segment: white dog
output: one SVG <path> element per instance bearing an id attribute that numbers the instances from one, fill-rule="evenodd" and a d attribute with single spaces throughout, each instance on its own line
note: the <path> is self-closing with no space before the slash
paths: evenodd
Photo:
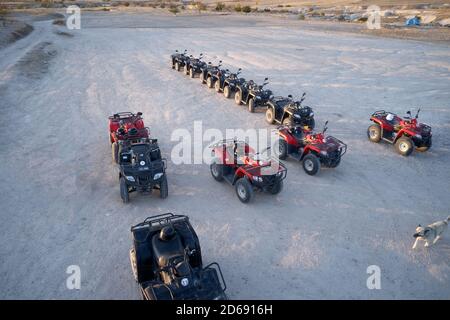
<path id="1" fill-rule="evenodd" d="M 422 227 L 420 224 L 416 229 L 416 233 L 413 235 L 416 239 L 412 248 L 415 249 L 419 241 L 422 240 L 426 242 L 424 246 L 427 247 L 436 243 L 441 238 L 443 233 L 447 228 L 450 220 L 450 216 L 445 220 L 436 222 L 427 226 L 428 227 Z"/>

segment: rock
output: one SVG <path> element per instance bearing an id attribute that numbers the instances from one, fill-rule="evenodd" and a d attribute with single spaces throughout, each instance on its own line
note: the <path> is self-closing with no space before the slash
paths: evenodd
<path id="1" fill-rule="evenodd" d="M 439 20 L 439 25 L 446 27 L 450 27 L 450 18 L 445 18 L 447 19 L 444 19 L 440 21 Z"/>
<path id="2" fill-rule="evenodd" d="M 436 16 L 434 15 L 422 15 L 420 16 L 421 20 L 421 23 L 424 24 L 429 24 L 436 20 Z"/>

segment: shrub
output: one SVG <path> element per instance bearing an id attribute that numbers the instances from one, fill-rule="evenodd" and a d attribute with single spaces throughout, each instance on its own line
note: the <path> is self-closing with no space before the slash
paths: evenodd
<path id="1" fill-rule="evenodd" d="M 240 4 L 237 4 L 234 8 L 235 11 L 237 12 L 241 12 L 242 10 L 242 8 Z"/>
<path id="2" fill-rule="evenodd" d="M 215 9 L 217 11 L 221 11 L 225 9 L 225 5 L 223 4 L 224 3 L 218 2 Z"/>
<path id="3" fill-rule="evenodd" d="M 245 6 L 243 7 L 242 8 L 242 12 L 246 13 L 250 13 L 252 11 L 250 6 Z"/>
<path id="4" fill-rule="evenodd" d="M 305 15 L 303 14 L 299 14 L 298 17 L 299 20 L 305 20 Z"/>
<path id="5" fill-rule="evenodd" d="M 131 4 L 128 2 L 126 2 L 122 4 L 126 7 L 127 7 Z"/>
<path id="6" fill-rule="evenodd" d="M 203 3 L 200 1 L 199 0 L 196 4 L 197 9 L 199 12 L 204 11 L 208 10 L 207 9 L 207 6 Z"/>

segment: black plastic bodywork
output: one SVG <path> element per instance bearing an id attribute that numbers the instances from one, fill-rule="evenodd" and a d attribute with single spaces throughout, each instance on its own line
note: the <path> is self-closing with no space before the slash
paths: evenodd
<path id="1" fill-rule="evenodd" d="M 149 300 L 223 300 L 228 298 L 225 293 L 226 287 L 221 270 L 216 262 L 203 267 L 199 240 L 187 216 L 166 213 L 148 218 L 131 228 L 133 239 L 133 246 L 130 252 L 130 256 L 133 272 L 140 287 L 142 298 Z M 175 231 L 175 237 L 169 240 L 161 240 L 159 236 L 160 230 L 167 226 L 171 226 Z"/>

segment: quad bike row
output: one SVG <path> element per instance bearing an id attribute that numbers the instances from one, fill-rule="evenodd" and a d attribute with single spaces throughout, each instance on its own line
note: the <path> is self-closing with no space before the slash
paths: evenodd
<path id="1" fill-rule="evenodd" d="M 193 79 L 198 74 L 201 82 L 221 93 L 227 98 L 234 96 L 235 103 L 247 105 L 250 112 L 254 112 L 256 107 L 266 107 L 266 121 L 271 124 L 283 125 L 277 128 L 280 135 L 280 147 L 279 156 L 283 159 L 288 155 L 296 159 L 302 160 L 306 155 L 301 142 L 297 138 L 298 144 L 295 140 L 299 133 L 303 136 L 311 135 L 304 140 L 326 143 L 332 141 L 331 145 L 339 146 L 332 153 L 336 153 L 341 149 L 341 157 L 347 148 L 342 146 L 342 142 L 332 137 L 326 137 L 310 132 L 302 133 L 300 127 L 304 127 L 305 131 L 309 131 L 315 128 L 314 112 L 311 107 L 301 105 L 305 98 L 305 92 L 298 101 L 290 95 L 286 97 L 274 96 L 271 90 L 264 88 L 268 83 L 268 78 L 264 79 L 263 85 L 258 85 L 252 80 L 247 81 L 239 76 L 242 71 L 241 67 L 234 73 L 222 67 L 222 60 L 215 66 L 211 62 L 205 63 L 203 54 L 196 58 L 185 51 L 181 52 L 177 51 L 171 55 L 171 67 L 178 71 L 182 70 Z M 375 122 L 367 130 L 369 140 L 377 143 L 382 140 L 395 145 L 397 152 L 404 156 L 409 156 L 415 149 L 422 152 L 428 150 L 432 144 L 432 134 L 431 127 L 417 121 L 420 110 L 415 115 L 415 119 L 408 110 L 406 117 L 402 118 L 393 113 L 382 110 L 374 112 L 369 120 Z M 313 175 L 319 162 L 334 168 L 340 161 L 340 157 L 335 157 L 334 161 L 324 160 L 319 158 L 314 160 L 302 161 L 306 172 Z M 319 154 L 324 150 L 315 150 Z"/>
<path id="2" fill-rule="evenodd" d="M 305 98 L 305 92 L 299 100 L 294 99 L 291 94 L 286 97 L 278 96 L 274 96 L 272 90 L 265 88 L 269 82 L 267 76 L 261 85 L 252 80 L 247 80 L 239 76 L 242 70 L 240 67 L 235 73 L 222 67 L 222 61 L 215 65 L 210 62 L 203 61 L 204 56 L 201 54 L 197 57 L 187 54 L 187 50 L 180 52 L 177 51 L 171 55 L 171 67 L 177 71 L 182 71 L 191 78 L 199 77 L 201 83 L 206 84 L 208 88 L 214 88 L 216 92 L 221 93 L 227 98 L 234 98 L 236 105 L 246 105 L 249 112 L 253 113 L 258 108 L 266 108 L 266 121 L 271 124 L 298 125 L 307 126 L 313 129 L 315 126 L 314 113 L 311 107 L 301 105 Z"/>

